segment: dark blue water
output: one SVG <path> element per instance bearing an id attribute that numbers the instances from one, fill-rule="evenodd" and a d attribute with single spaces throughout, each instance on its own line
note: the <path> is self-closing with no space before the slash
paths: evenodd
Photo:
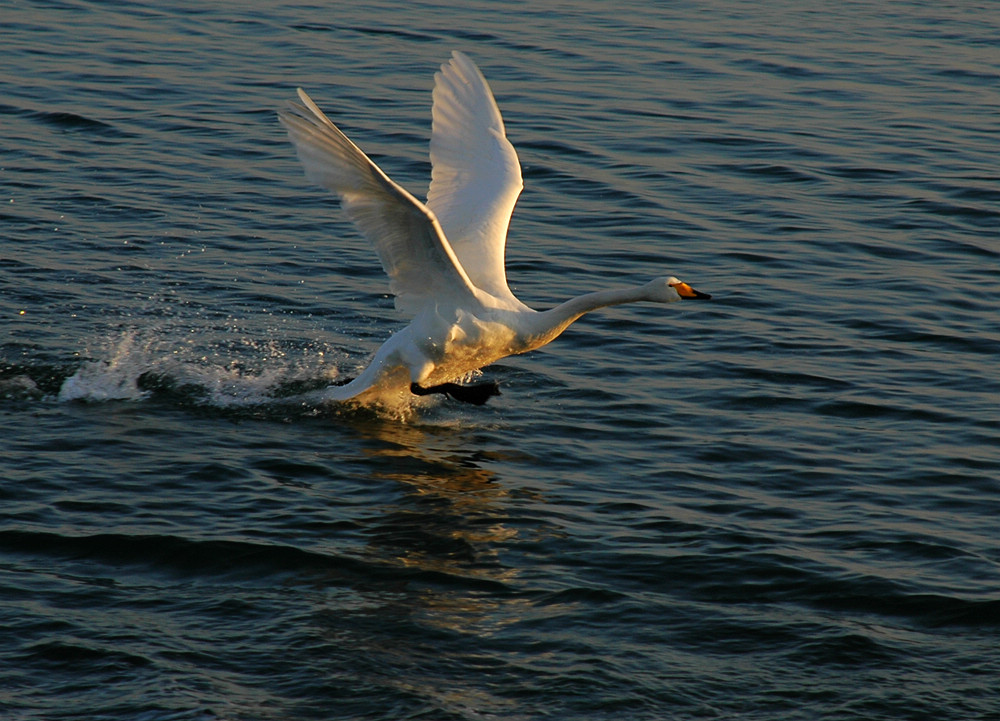
<path id="1" fill-rule="evenodd" d="M 359 3 L 349 7 L 282 3 L 8 3 L 0 15 L 0 711 L 5 719 L 185 720 L 330 719 L 994 719 L 1000 717 L 1000 362 L 1000 173 L 1000 9 L 902 0 L 894 3 L 775 2 L 494 4 Z M 337 410 L 295 402 L 296 393 L 357 372 L 380 342 L 401 325 L 376 259 L 327 195 L 307 184 L 274 113 L 301 85 L 397 180 L 422 197 L 427 184 L 431 77 L 454 48 L 470 53 L 492 83 L 526 175 L 509 242 L 509 275 L 517 295 L 539 309 L 582 292 L 672 274 L 713 295 L 711 303 L 621 307 L 585 318 L 550 347 L 485 369 L 505 393 L 481 409 L 439 401 L 389 410 Z"/>

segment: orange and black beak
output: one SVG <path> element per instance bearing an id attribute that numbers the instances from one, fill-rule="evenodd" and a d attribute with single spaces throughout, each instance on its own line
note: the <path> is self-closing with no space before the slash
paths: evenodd
<path id="1" fill-rule="evenodd" d="M 706 300 L 713 297 L 709 294 L 698 291 L 694 289 L 686 283 L 681 282 L 672 286 L 683 299 L 697 299 Z"/>

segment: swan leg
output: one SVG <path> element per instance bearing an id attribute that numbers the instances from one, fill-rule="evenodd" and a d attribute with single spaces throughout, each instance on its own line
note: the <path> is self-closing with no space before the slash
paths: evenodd
<path id="1" fill-rule="evenodd" d="M 444 394 L 458 401 L 478 405 L 483 405 L 493 396 L 500 395 L 499 384 L 494 381 L 464 386 L 454 383 L 445 383 L 433 386 L 424 387 L 415 382 L 410 385 L 411 392 L 416 395 Z"/>

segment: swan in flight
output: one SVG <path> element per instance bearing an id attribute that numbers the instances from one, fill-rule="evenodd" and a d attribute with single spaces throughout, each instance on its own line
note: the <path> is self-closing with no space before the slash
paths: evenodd
<path id="1" fill-rule="evenodd" d="M 434 79 L 431 146 L 432 179 L 425 204 L 393 181 L 328 119 L 303 90 L 279 114 L 309 179 L 337 194 L 347 215 L 373 245 L 390 280 L 396 308 L 413 319 L 410 324 L 390 337 L 378 350 L 365 370 L 355 380 L 318 391 L 319 400 L 365 402 L 408 391 L 417 395 L 441 393 L 463 402 L 481 404 L 500 392 L 495 382 L 461 385 L 463 377 L 508 355 L 524 353 L 549 343 L 585 313 L 608 306 L 639 301 L 667 302 L 711 297 L 670 276 L 631 288 L 587 293 L 544 311 L 535 311 L 516 298 L 506 284 L 504 250 L 510 216 L 523 186 L 518 156 L 506 136 L 501 115 L 485 78 L 468 56 L 456 51 Z"/>

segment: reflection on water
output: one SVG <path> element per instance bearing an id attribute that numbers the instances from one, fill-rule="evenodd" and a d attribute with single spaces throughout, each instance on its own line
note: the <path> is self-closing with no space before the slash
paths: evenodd
<path id="1" fill-rule="evenodd" d="M 514 702 L 499 696 L 470 677 L 469 670 L 490 663 L 480 644 L 533 614 L 533 601 L 518 590 L 519 569 L 502 561 L 503 549 L 519 535 L 508 523 L 510 494 L 495 472 L 484 465 L 479 453 L 467 451 L 475 434 L 458 426 L 412 425 L 389 421 L 367 414 L 357 416 L 351 426 L 365 437 L 365 455 L 374 480 L 396 482 L 401 492 L 369 514 L 361 532 L 367 544 L 360 554 L 372 570 L 389 568 L 389 572 L 368 573 L 352 585 L 359 601 L 345 604 L 339 578 L 311 615 L 311 626 L 340 655 L 350 656 L 359 684 L 416 698 L 462 718 L 485 711 L 519 719 Z M 329 682 L 336 683 L 345 673 L 335 660 L 328 663 Z"/>
<path id="2" fill-rule="evenodd" d="M 504 584 L 514 580 L 516 571 L 500 563 L 498 549 L 517 536 L 517 531 L 506 524 L 508 491 L 492 471 L 484 467 L 476 454 L 459 448 L 471 443 L 470 433 L 459 428 L 382 422 L 365 427 L 378 445 L 369 444 L 365 450 L 374 479 L 396 481 L 404 491 L 393 503 L 382 507 L 366 532 L 374 556 L 391 559 L 403 566 L 444 575 Z"/>

